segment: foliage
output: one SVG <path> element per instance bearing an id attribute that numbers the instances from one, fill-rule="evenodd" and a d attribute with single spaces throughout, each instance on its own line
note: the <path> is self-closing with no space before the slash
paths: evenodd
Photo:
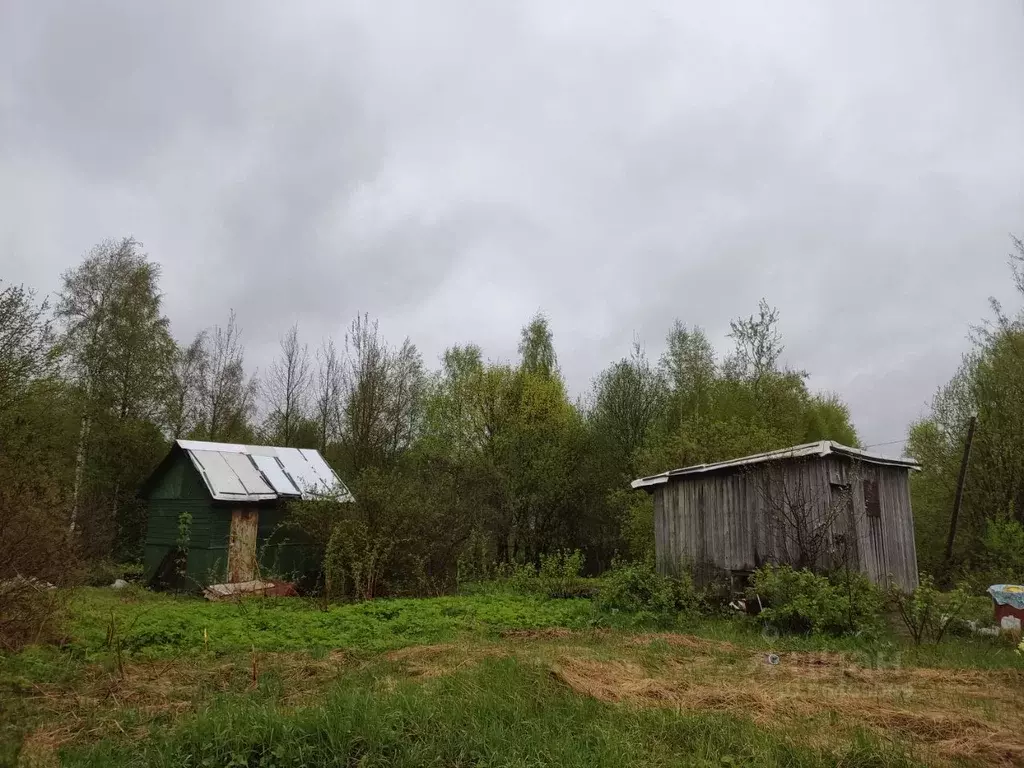
<path id="1" fill-rule="evenodd" d="M 668 391 L 664 376 L 650 364 L 638 342 L 630 357 L 617 362 L 600 374 L 595 384 L 590 416 L 592 427 L 608 450 L 613 451 L 623 458 L 627 475 L 636 474 L 645 448 L 655 433 L 664 414 Z"/>
<path id="2" fill-rule="evenodd" d="M 330 550 L 328 581 L 345 596 L 433 594 L 453 589 L 466 576 L 482 578 L 511 563 L 540 563 L 555 553 L 580 550 L 589 574 L 605 571 L 617 554 L 636 559 L 653 555 L 653 511 L 649 497 L 629 491 L 629 481 L 639 474 L 822 438 L 856 441 L 845 404 L 833 396 L 810 392 L 804 374 L 782 367 L 782 336 L 778 313 L 763 302 L 758 315 L 733 322 L 734 351 L 716 351 L 702 330 L 675 322 L 661 360 L 649 360 L 640 342 L 596 377 L 590 395 L 574 402 L 559 371 L 555 332 L 548 318 L 538 313 L 521 328 L 518 359 L 491 360 L 472 342 L 447 348 L 438 370 L 430 372 L 410 338 L 392 345 L 369 315 L 355 317 L 340 343 L 324 338 L 314 362 L 296 326 L 285 332 L 279 358 L 258 380 L 247 363 L 241 323 L 235 313 L 180 344 L 173 339 L 160 288 L 161 266 L 131 237 L 101 242 L 65 273 L 52 311 L 26 288 L 0 285 L 0 432 L 5 442 L 0 473 L 10 478 L 31 472 L 32 481 L 4 491 L 3 512 L 25 532 L 37 523 L 56 547 L 60 517 L 76 531 L 69 543 L 90 559 L 125 561 L 141 558 L 147 511 L 135 492 L 168 450 L 168 440 L 177 438 L 317 447 L 353 491 L 357 502 L 323 514 L 310 535 L 325 556 L 337 525 L 342 525 Z"/>
<path id="3" fill-rule="evenodd" d="M 982 589 L 997 583 L 1020 583 L 1024 578 L 1024 526 L 1016 519 L 994 518 L 986 521 L 984 533 L 981 542 L 983 557 L 978 564 L 969 574 L 971 583 Z"/>
<path id="4" fill-rule="evenodd" d="M 48 310 L 47 302 L 36 303 L 34 293 L 23 286 L 3 285 L 0 280 L 0 415 L 18 405 L 25 397 L 32 382 L 51 374 L 54 360 L 52 330 L 47 316 Z"/>
<path id="5" fill-rule="evenodd" d="M 608 506 L 615 514 L 615 520 L 621 532 L 624 553 L 628 560 L 638 561 L 653 560 L 655 555 L 654 509 L 653 495 L 645 493 L 637 493 L 624 487 L 611 490 L 605 501 Z"/>
<path id="6" fill-rule="evenodd" d="M 835 573 L 831 578 L 805 569 L 796 569 L 786 565 L 767 565 L 755 571 L 751 579 L 750 598 L 766 606 L 759 615 L 765 625 L 784 632 L 842 634 L 877 630 L 883 605 L 882 595 L 862 574 L 846 570 Z"/>
<path id="7" fill-rule="evenodd" d="M 551 627 L 587 628 L 593 621 L 589 600 L 553 600 L 509 594 L 487 594 L 420 599 L 384 599 L 330 606 L 320 611 L 308 601 L 294 598 L 251 598 L 239 602 L 208 602 L 195 598 L 138 591 L 127 602 L 118 590 L 81 588 L 72 605 L 73 621 L 69 629 L 71 651 L 90 657 L 102 655 L 106 644 L 106 628 L 113 610 L 122 629 L 121 642 L 127 655 L 160 658 L 207 649 L 216 654 L 241 650 L 278 651 L 340 648 L 361 651 L 381 651 L 418 643 L 450 642 L 464 633 L 493 637 L 504 631 L 541 629 Z"/>
<path id="8" fill-rule="evenodd" d="M 4 605 L 0 616 L 0 650 L 7 652 L 16 651 L 26 645 L 52 642 L 61 639 L 65 622 L 66 594 L 53 588 L 49 583 L 33 578 L 17 576 L 0 582 L 0 604 Z"/>
<path id="9" fill-rule="evenodd" d="M 925 573 L 920 578 L 919 586 L 907 593 L 895 587 L 890 589 L 888 599 L 913 639 L 915 646 L 927 641 L 937 643 L 941 641 L 947 630 L 956 621 L 967 602 L 968 596 L 963 590 L 957 589 L 947 593 L 943 593 L 936 589 L 933 578 Z"/>
<path id="10" fill-rule="evenodd" d="M 630 563 L 618 563 L 603 579 L 596 601 L 597 608 L 607 614 L 629 614 L 632 621 L 638 624 L 675 624 L 681 619 L 694 617 L 701 609 L 701 599 L 689 575 L 685 573 L 674 578 L 661 575 L 656 570 L 652 559 Z"/>
<path id="11" fill-rule="evenodd" d="M 593 594 L 593 587 L 582 575 L 584 564 L 584 555 L 578 550 L 571 552 L 566 550 L 540 555 L 540 565 L 508 563 L 498 568 L 496 574 L 514 593 L 524 595 L 535 595 L 551 598 L 589 597 Z"/>
<path id="12" fill-rule="evenodd" d="M 64 272 L 55 312 L 61 326 L 61 345 L 77 396 L 74 406 L 81 421 L 75 449 L 75 471 L 71 489 L 70 527 L 81 532 L 80 544 L 88 554 L 128 557 L 138 554 L 141 531 L 140 509 L 134 492 L 167 448 L 156 424 L 162 412 L 175 350 L 167 317 L 162 314 L 162 296 L 158 289 L 160 269 L 141 249 L 141 245 L 131 237 L 105 241 L 94 247 L 77 267 Z"/>
<path id="13" fill-rule="evenodd" d="M 579 549 L 572 552 L 566 550 L 547 554 L 541 554 L 538 575 L 538 579 L 544 586 L 546 594 L 550 597 L 555 598 L 576 597 L 582 592 L 583 584 L 582 573 L 585 560 L 583 554 Z"/>
<path id="14" fill-rule="evenodd" d="M 357 520 L 342 520 L 334 526 L 326 548 L 324 563 L 325 589 L 329 598 L 350 596 L 358 600 L 369 600 L 375 597 L 383 579 L 388 561 L 397 543 L 394 539 L 378 535 L 365 524 Z"/>
<path id="15" fill-rule="evenodd" d="M 73 445 L 74 422 L 68 418 L 62 397 L 67 393 L 55 378 L 49 325 L 43 317 L 46 305 L 34 305 L 30 294 L 20 289 L 0 289 L 0 648 L 11 650 L 25 643 L 56 639 L 62 635 L 63 599 L 46 585 L 73 583 L 78 575 L 79 561 L 74 543 L 69 535 L 65 493 L 72 475 L 68 454 L 61 452 L 69 439 Z"/>
<path id="16" fill-rule="evenodd" d="M 518 351 L 521 356 L 521 368 L 525 373 L 543 378 L 553 378 L 558 376 L 558 369 L 557 358 L 554 348 L 553 337 L 547 317 L 541 313 L 537 313 L 521 331 L 521 339 Z"/>
<path id="17" fill-rule="evenodd" d="M 907 450 L 923 467 L 912 479 L 912 497 L 921 570 L 945 574 L 944 550 L 968 423 L 976 415 L 977 422 L 955 542 L 952 570 L 968 574 L 988 567 L 994 556 L 988 549 L 993 540 L 987 537 L 990 520 L 1015 520 L 1024 524 L 1024 442 L 1024 309 L 1012 316 L 993 300 L 993 319 L 974 329 L 972 345 L 953 377 L 935 393 L 928 416 L 910 427 Z M 1018 294 L 1024 301 L 1024 283 L 1021 279 L 1021 267 L 1024 263 L 1024 245 L 1015 239 L 1011 265 Z"/>
<path id="18" fill-rule="evenodd" d="M 338 451 L 340 465 L 346 474 L 357 475 L 367 469 L 390 469 L 412 443 L 419 427 L 424 376 L 421 354 L 407 337 L 399 348 L 389 347 L 379 333 L 378 324 L 364 315 L 355 319 L 346 335 L 343 362 L 339 372 L 341 401 L 338 408 L 340 423 Z"/>
<path id="19" fill-rule="evenodd" d="M 217 325 L 211 330 L 200 332 L 192 343 L 198 350 L 192 353 L 198 358 L 190 379 L 179 382 L 179 387 L 190 391 L 197 402 L 195 418 L 188 433 L 192 438 L 216 441 L 250 441 L 253 433 L 251 421 L 256 409 L 256 396 L 260 387 L 255 377 L 247 377 L 244 365 L 244 346 L 242 342 L 242 332 L 233 309 L 225 325 Z"/>

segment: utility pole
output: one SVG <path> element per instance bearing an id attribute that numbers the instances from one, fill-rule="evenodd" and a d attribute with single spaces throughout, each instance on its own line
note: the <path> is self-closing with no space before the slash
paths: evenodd
<path id="1" fill-rule="evenodd" d="M 969 458 L 977 421 L 977 415 L 972 415 L 969 420 L 963 454 L 961 462 L 946 546 L 945 553 L 945 571 L 948 579 L 951 566 L 954 542 L 963 495 L 969 462 Z"/>

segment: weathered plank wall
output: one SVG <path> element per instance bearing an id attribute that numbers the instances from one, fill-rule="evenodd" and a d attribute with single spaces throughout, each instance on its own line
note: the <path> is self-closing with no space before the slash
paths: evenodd
<path id="1" fill-rule="evenodd" d="M 829 545 L 822 550 L 819 566 L 839 566 L 845 556 L 874 582 L 885 586 L 891 579 L 903 588 L 912 588 L 918 584 L 918 576 L 907 470 L 831 457 L 787 462 L 778 462 L 739 470 L 680 477 L 654 489 L 655 531 L 658 570 L 672 575 L 689 568 L 701 584 L 738 572 L 751 571 L 767 563 L 795 563 L 800 551 L 791 528 L 787 530 L 779 506 L 785 500 L 805 505 L 805 530 L 825 530 Z M 881 514 L 876 517 L 865 514 L 864 480 L 877 482 Z"/>

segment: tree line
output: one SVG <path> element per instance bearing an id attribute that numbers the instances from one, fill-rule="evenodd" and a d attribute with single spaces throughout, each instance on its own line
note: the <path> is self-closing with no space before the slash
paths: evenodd
<path id="1" fill-rule="evenodd" d="M 981 587 L 1000 582 L 1020 582 L 1024 577 L 1024 310 L 1011 312 L 992 299 L 991 317 L 971 329 L 970 346 L 954 376 L 935 393 L 928 415 L 910 426 L 907 452 L 923 466 L 911 479 L 919 563 L 922 569 L 948 580 L 966 579 Z M 964 486 L 962 507 L 954 533 L 951 557 L 946 557 L 953 508 L 969 422 L 977 420 Z M 1024 242 L 1015 237 L 1009 263 L 1016 293 L 1024 300 Z"/>
<path id="2" fill-rule="evenodd" d="M 0 556 L 5 572 L 46 576 L 68 546 L 87 559 L 138 560 L 145 534 L 145 508 L 135 492 L 177 438 L 318 448 L 358 499 L 343 511 L 349 539 L 374 556 L 383 590 L 423 592 L 448 589 L 461 573 L 486 571 L 497 563 L 534 562 L 548 552 L 580 549 L 591 572 L 607 568 L 614 558 L 643 558 L 654 549 L 650 499 L 629 489 L 629 481 L 640 475 L 827 438 L 858 445 L 848 409 L 837 395 L 810 391 L 806 372 L 784 366 L 779 313 L 766 302 L 730 324 L 729 349 L 716 350 L 703 330 L 678 321 L 668 330 L 664 355 L 652 360 L 639 343 L 595 376 L 587 392 L 575 398 L 566 390 L 549 321 L 540 313 L 522 327 L 517 360 L 494 360 L 471 341 L 452 345 L 429 367 L 412 340 L 388 341 L 368 314 L 355 315 L 342 335 L 310 346 L 297 326 L 283 330 L 276 359 L 261 373 L 247 365 L 244 332 L 235 313 L 191 339 L 177 340 L 164 310 L 159 266 L 133 237 L 101 242 L 63 275 L 55 297 L 43 300 L 25 286 L 0 283 Z"/>

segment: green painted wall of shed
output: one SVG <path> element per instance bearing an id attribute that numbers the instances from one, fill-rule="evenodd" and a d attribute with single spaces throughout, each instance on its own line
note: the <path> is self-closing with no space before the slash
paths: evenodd
<path id="1" fill-rule="evenodd" d="M 149 499 L 185 499 L 210 500 L 208 492 L 202 479 L 192 463 L 184 454 L 179 452 L 171 463 L 161 471 L 160 476 L 154 479 L 154 483 L 152 489 L 148 495 Z"/>
<path id="2" fill-rule="evenodd" d="M 179 545 L 181 522 L 188 516 L 188 554 L 184 573 L 170 580 L 170 586 L 182 589 L 195 589 L 208 584 L 222 582 L 226 577 L 227 557 L 232 511 L 236 506 L 214 501 L 210 496 L 201 476 L 184 453 L 178 452 L 173 459 L 157 470 L 159 475 L 153 478 L 148 493 L 148 521 L 144 561 L 146 581 L 152 580 L 168 556 L 173 556 Z M 256 551 L 263 576 L 292 579 L 316 571 L 319 565 L 315 550 L 297 532 L 285 528 L 286 510 L 280 502 L 266 502 L 253 506 L 260 512 Z"/>

